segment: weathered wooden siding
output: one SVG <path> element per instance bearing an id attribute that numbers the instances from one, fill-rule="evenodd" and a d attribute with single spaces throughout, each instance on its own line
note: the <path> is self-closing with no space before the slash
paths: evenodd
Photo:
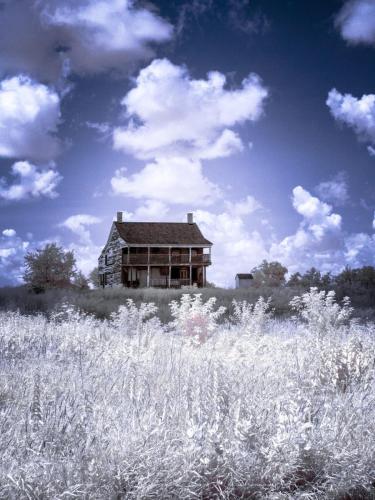
<path id="1" fill-rule="evenodd" d="M 122 249 L 125 245 L 123 241 L 120 237 L 117 230 L 113 225 L 111 237 L 99 258 L 99 274 L 106 274 L 106 286 L 108 287 L 121 286 L 122 282 L 121 277 L 122 255 Z M 105 258 L 107 254 L 107 263 L 106 265 Z"/>

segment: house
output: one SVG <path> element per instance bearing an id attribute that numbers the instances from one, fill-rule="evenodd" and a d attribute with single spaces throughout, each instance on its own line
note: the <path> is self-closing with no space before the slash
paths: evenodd
<path id="1" fill-rule="evenodd" d="M 251 285 L 253 281 L 253 275 L 249 273 L 248 274 L 244 273 L 238 273 L 235 278 L 236 288 L 249 288 Z"/>
<path id="2" fill-rule="evenodd" d="M 187 223 L 161 222 L 131 222 L 123 221 L 121 212 L 117 212 L 117 219 L 112 225 L 108 240 L 99 258 L 98 263 L 100 283 L 102 287 L 124 286 L 129 287 L 167 287 L 195 286 L 202 287 L 206 285 L 206 269 L 211 263 L 211 251 L 212 243 L 203 236 L 197 224 L 193 222 L 193 213 L 187 214 Z"/>

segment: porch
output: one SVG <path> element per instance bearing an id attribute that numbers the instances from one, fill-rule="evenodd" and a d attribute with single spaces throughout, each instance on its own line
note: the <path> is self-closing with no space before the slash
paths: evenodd
<path id="1" fill-rule="evenodd" d="M 205 286 L 206 280 L 206 270 L 204 266 L 161 266 L 159 267 L 147 265 L 149 266 L 123 266 L 122 271 L 122 284 L 126 287 L 136 288 L 140 287 L 171 288 L 180 288 L 184 286 L 190 286 L 201 287 Z"/>

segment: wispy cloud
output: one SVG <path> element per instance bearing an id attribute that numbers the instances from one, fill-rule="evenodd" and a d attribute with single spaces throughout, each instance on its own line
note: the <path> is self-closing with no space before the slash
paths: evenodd
<path id="1" fill-rule="evenodd" d="M 181 36 L 191 30 L 192 25 L 199 25 L 204 26 L 204 22 L 213 19 L 220 22 L 224 26 L 231 28 L 235 31 L 246 35 L 261 34 L 267 32 L 270 26 L 270 21 L 263 11 L 254 6 L 253 0 L 225 0 L 221 4 L 219 9 L 216 0 L 190 0 L 179 5 L 179 12 L 176 24 L 176 33 Z"/>
<path id="2" fill-rule="evenodd" d="M 352 44 L 362 44 L 375 45 L 375 2 L 372 0 L 348 0 L 343 6 L 336 18 L 336 25 L 339 29 L 343 38 L 348 42 Z"/>
<path id="3" fill-rule="evenodd" d="M 315 189 L 317 193 L 322 200 L 333 204 L 338 206 L 343 205 L 349 200 L 348 188 L 348 184 L 346 176 L 344 172 L 340 172 L 330 180 L 321 182 Z"/>
<path id="4" fill-rule="evenodd" d="M 90 232 L 87 227 L 101 222 L 101 218 L 87 214 L 77 214 L 69 217 L 61 223 L 60 223 L 59 227 L 64 227 L 68 229 L 73 233 L 79 237 L 80 241 L 86 244 L 91 243 L 91 237 Z"/>

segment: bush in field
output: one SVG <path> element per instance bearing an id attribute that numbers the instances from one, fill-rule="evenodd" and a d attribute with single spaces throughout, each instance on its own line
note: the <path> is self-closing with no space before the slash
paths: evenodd
<path id="1" fill-rule="evenodd" d="M 232 318 L 234 322 L 242 331 L 248 335 L 259 335 L 263 333 L 267 322 L 271 318 L 270 305 L 270 299 L 266 300 L 262 297 L 260 297 L 255 304 L 251 304 L 246 301 L 239 301 L 233 300 L 233 306 L 234 312 Z"/>
<path id="2" fill-rule="evenodd" d="M 357 384 L 366 383 L 370 383 L 373 377 L 374 361 L 374 356 L 369 345 L 364 346 L 360 339 L 353 337 L 343 344 L 341 343 L 336 344 L 328 343 L 322 346 L 319 355 L 320 362 L 319 371 L 319 383 L 339 391 L 345 392 Z"/>
<path id="3" fill-rule="evenodd" d="M 171 313 L 174 319 L 171 324 L 171 327 L 184 336 L 192 338 L 195 342 L 202 343 L 206 341 L 214 332 L 217 328 L 219 319 L 224 313 L 226 309 L 222 306 L 215 311 L 216 298 L 212 297 L 204 303 L 201 294 L 183 294 L 179 302 L 174 300 L 170 303 Z"/>
<path id="4" fill-rule="evenodd" d="M 160 327 L 160 322 L 154 316 L 158 309 L 154 303 L 143 303 L 137 307 L 132 299 L 128 299 L 125 305 L 119 306 L 117 313 L 113 313 L 111 316 L 112 323 L 116 329 L 120 330 L 127 335 L 138 335 L 144 333 L 147 328 L 151 326 L 156 328 Z"/>
<path id="5" fill-rule="evenodd" d="M 309 292 L 305 293 L 301 296 L 294 297 L 290 303 L 293 310 L 297 311 L 302 319 L 306 321 L 310 331 L 320 337 L 333 332 L 340 326 L 348 322 L 352 314 L 353 310 L 350 306 L 350 301 L 346 296 L 343 300 L 341 305 L 336 302 L 335 296 L 335 292 L 331 291 L 327 292 L 323 291 L 319 291 L 317 287 L 312 287 Z"/>

